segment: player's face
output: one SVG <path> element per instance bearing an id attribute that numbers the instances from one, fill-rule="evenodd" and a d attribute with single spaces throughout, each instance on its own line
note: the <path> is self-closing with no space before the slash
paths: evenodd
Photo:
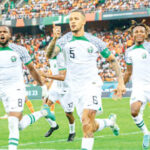
<path id="1" fill-rule="evenodd" d="M 9 28 L 5 26 L 1 26 L 0 29 L 0 46 L 4 46 L 3 47 L 7 44 L 10 39 L 10 32 Z"/>
<path id="2" fill-rule="evenodd" d="M 72 32 L 77 32 L 81 30 L 81 28 L 82 30 L 85 24 L 85 17 L 79 12 L 74 12 L 70 14 L 70 23 L 69 21 L 70 28 Z"/>
<path id="3" fill-rule="evenodd" d="M 138 26 L 134 28 L 133 31 L 133 37 L 136 43 L 143 43 L 147 35 L 146 30 L 143 26 Z"/>

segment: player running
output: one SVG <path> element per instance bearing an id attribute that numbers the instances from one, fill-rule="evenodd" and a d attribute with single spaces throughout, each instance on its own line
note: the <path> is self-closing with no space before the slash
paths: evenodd
<path id="1" fill-rule="evenodd" d="M 45 84 L 44 86 L 39 75 L 35 69 L 26 48 L 17 45 L 9 42 L 11 37 L 10 29 L 6 26 L 0 26 L 0 79 L 0 100 L 1 98 L 6 112 L 8 115 L 9 140 L 8 149 L 9 150 L 17 150 L 17 148 L 19 141 L 19 130 L 22 130 L 42 117 L 45 116 L 54 120 L 55 120 L 54 116 L 51 113 L 48 106 L 44 105 L 43 109 L 40 111 L 35 112 L 29 115 L 22 116 L 23 106 L 24 108 L 25 96 L 25 87 L 22 68 L 22 64 L 24 63 L 27 67 L 29 69 L 30 73 L 42 88 L 42 93 L 44 97 L 47 93 L 47 90 Z"/>
<path id="2" fill-rule="evenodd" d="M 54 26 L 53 31 L 54 29 L 54 35 L 53 39 L 49 45 L 47 49 L 47 57 L 52 58 L 55 56 L 61 51 L 64 53 L 65 57 L 66 67 L 67 71 L 65 80 L 67 81 L 69 87 L 68 93 L 70 94 L 70 98 L 73 102 L 76 107 L 77 111 L 82 123 L 83 136 L 82 141 L 82 149 L 91 150 L 93 146 L 94 142 L 94 132 L 103 130 L 106 127 L 111 127 L 115 135 L 119 135 L 119 129 L 116 123 L 116 115 L 110 115 L 109 119 L 95 119 L 96 113 L 98 112 L 102 112 L 101 96 L 101 92 L 102 81 L 98 75 L 98 71 L 96 61 L 99 52 L 102 56 L 108 59 L 114 68 L 118 77 L 118 81 L 117 94 L 120 98 L 125 91 L 125 88 L 121 71 L 120 67 L 114 56 L 108 49 L 105 43 L 98 38 L 89 34 L 84 31 L 84 27 L 86 22 L 86 18 L 84 12 L 80 10 L 73 10 L 70 15 L 70 19 L 69 23 L 71 31 L 63 36 L 59 39 L 58 39 L 61 33 L 60 27 Z"/>
<path id="3" fill-rule="evenodd" d="M 125 73 L 124 80 L 125 84 L 128 82 L 132 74 L 132 92 L 130 100 L 131 114 L 134 121 L 137 126 L 143 133 L 144 134 L 143 139 L 143 148 L 148 148 L 149 146 L 150 134 L 144 122 L 143 117 L 143 111 L 148 101 L 150 101 L 150 66 L 149 68 L 150 62 L 150 42 L 146 41 L 148 30 L 149 29 L 147 25 L 143 23 L 138 23 L 134 22 L 136 23 L 130 28 L 131 30 L 132 35 L 134 39 L 135 44 L 126 50 L 125 58 L 126 58 L 127 69 Z"/>
<path id="4" fill-rule="evenodd" d="M 74 108 L 73 102 L 71 100 L 69 96 L 68 90 L 68 86 L 67 82 L 63 81 L 65 80 L 66 72 L 66 68 L 64 62 L 64 58 L 63 53 L 59 53 L 59 55 L 55 58 L 50 60 L 50 66 L 52 71 L 52 75 L 48 74 L 45 74 L 41 72 L 41 75 L 47 78 L 53 79 L 54 80 L 51 87 L 49 91 L 47 103 L 50 106 L 56 102 L 56 100 L 59 100 L 65 112 L 69 122 L 69 135 L 67 141 L 73 141 L 75 136 L 75 122 L 73 114 Z M 51 125 L 52 125 L 50 129 L 46 134 L 45 136 L 47 137 L 51 135 L 53 131 L 57 130 L 58 129 L 58 125 L 53 121 L 52 124 L 49 118 L 49 121 Z M 56 81 L 56 80 L 60 80 L 61 81 Z"/>

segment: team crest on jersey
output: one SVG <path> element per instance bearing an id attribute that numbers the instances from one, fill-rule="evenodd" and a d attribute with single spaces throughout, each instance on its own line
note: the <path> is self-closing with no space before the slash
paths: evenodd
<path id="1" fill-rule="evenodd" d="M 12 56 L 11 59 L 12 62 L 16 62 L 17 58 L 16 56 Z"/>
<path id="2" fill-rule="evenodd" d="M 142 59 L 146 59 L 147 58 L 147 54 L 145 53 L 143 54 L 142 55 Z"/>
<path id="3" fill-rule="evenodd" d="M 94 50 L 92 46 L 91 45 L 88 49 L 88 53 L 93 53 Z"/>

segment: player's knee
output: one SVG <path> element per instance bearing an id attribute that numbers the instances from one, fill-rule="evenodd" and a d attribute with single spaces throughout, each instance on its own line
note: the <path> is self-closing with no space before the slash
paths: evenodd
<path id="1" fill-rule="evenodd" d="M 134 117 L 138 116 L 139 112 L 139 110 L 137 109 L 131 109 L 131 113 L 132 117 Z"/>
<path id="2" fill-rule="evenodd" d="M 50 107 L 53 103 L 51 100 L 47 100 L 46 104 Z"/>
<path id="3" fill-rule="evenodd" d="M 92 131 L 93 130 L 92 127 L 92 123 L 90 119 L 88 118 L 82 118 L 82 125 L 83 131 L 88 132 L 88 131 Z"/>

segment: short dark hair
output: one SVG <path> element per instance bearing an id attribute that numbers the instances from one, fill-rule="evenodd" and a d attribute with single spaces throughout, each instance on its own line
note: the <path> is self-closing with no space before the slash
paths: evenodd
<path id="1" fill-rule="evenodd" d="M 75 9 L 73 10 L 69 13 L 78 12 L 85 17 L 86 17 L 86 16 L 83 10 L 81 9 Z"/>

